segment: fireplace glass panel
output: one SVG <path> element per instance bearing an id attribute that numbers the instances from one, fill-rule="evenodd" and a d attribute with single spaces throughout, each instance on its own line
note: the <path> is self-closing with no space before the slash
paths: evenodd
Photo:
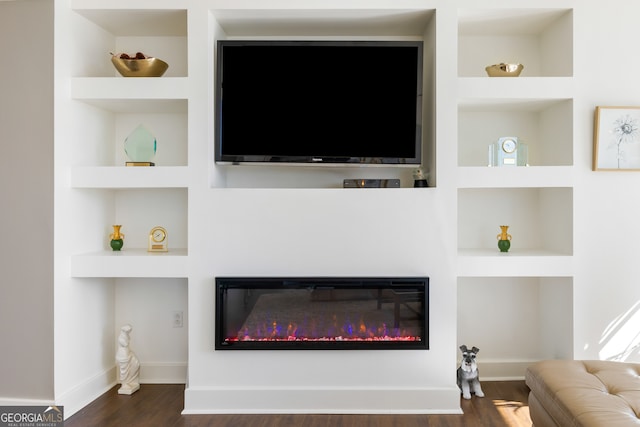
<path id="1" fill-rule="evenodd" d="M 216 350 L 243 349 L 428 349 L 428 291 L 429 281 L 428 277 L 410 278 L 256 278 L 218 277 L 216 281 Z"/>

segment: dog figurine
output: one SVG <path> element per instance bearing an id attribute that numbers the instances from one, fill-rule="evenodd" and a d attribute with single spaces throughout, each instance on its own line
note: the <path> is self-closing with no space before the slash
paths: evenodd
<path id="1" fill-rule="evenodd" d="M 478 397 L 484 397 L 479 378 L 479 372 L 477 367 L 476 356 L 480 349 L 474 346 L 469 350 L 465 344 L 459 347 L 463 356 L 461 365 L 457 370 L 457 384 L 461 391 L 463 399 L 471 399 L 471 391 Z"/>

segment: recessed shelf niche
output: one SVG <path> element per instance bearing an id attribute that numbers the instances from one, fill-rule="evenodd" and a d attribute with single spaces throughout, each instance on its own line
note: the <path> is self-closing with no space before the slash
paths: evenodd
<path id="1" fill-rule="evenodd" d="M 569 277 L 458 277 L 458 305 L 465 308 L 458 311 L 458 322 L 457 327 L 458 345 L 478 346 L 481 350 L 482 364 L 482 373 L 485 378 L 523 378 L 527 365 L 539 360 L 548 359 L 571 358 L 573 354 L 573 279 Z"/>
<path id="2" fill-rule="evenodd" d="M 482 9 L 460 9 L 459 14 L 458 43 L 458 76 L 463 77 L 487 77 L 485 66 L 503 62 L 524 64 L 521 77 L 568 77 L 573 75 L 573 9 L 552 9 L 548 8 L 532 9 L 523 8 L 519 9 L 486 8 Z"/>
<path id="3" fill-rule="evenodd" d="M 509 232 L 512 236 L 511 248 L 508 254 L 516 254 L 520 253 L 554 255 L 573 255 L 573 188 L 533 188 L 498 188 L 458 189 L 458 249 L 463 253 L 498 253 L 496 236 L 500 233 L 499 225 L 509 225 Z"/>
<path id="4" fill-rule="evenodd" d="M 169 67 L 162 78 L 171 77 L 188 77 L 187 51 L 187 9 L 98 9 L 80 7 L 74 8 L 76 15 L 72 23 L 76 34 L 82 34 L 85 41 L 77 40 L 80 45 L 78 51 L 90 56 L 77 64 L 73 76 L 92 77 L 121 77 L 111 63 L 111 53 L 124 53 L 133 54 L 141 52 L 148 56 L 157 57 L 168 63 Z"/>
<path id="5" fill-rule="evenodd" d="M 488 146 L 502 137 L 508 136 L 517 137 L 528 146 L 528 163 L 532 166 L 569 166 L 573 164 L 573 103 L 571 99 L 463 99 L 459 101 L 458 114 L 458 166 L 488 166 Z"/>

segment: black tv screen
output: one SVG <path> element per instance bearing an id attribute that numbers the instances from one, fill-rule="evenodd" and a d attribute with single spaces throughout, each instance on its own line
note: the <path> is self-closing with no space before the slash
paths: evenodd
<path id="1" fill-rule="evenodd" d="M 215 158 L 217 162 L 241 163 L 251 162 L 419 164 L 421 160 L 422 118 L 422 42 L 382 41 L 252 41 L 226 40 L 217 42 Z"/>

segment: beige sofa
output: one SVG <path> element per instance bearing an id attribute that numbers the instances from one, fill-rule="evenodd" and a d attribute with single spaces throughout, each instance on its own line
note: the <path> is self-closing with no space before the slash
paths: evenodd
<path id="1" fill-rule="evenodd" d="M 625 427 L 640 426 L 640 364 L 605 361 L 548 360 L 536 363 L 528 368 L 526 374 L 526 383 L 530 389 L 529 402 L 530 415 L 535 427 Z"/>

